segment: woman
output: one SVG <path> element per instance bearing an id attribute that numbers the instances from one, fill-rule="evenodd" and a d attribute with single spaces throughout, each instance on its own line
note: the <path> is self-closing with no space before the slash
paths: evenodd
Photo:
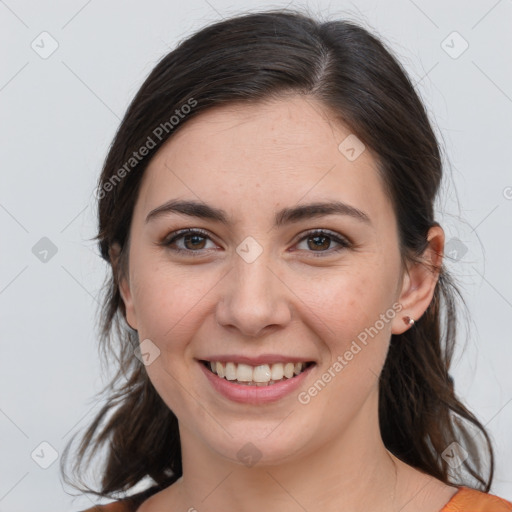
<path id="1" fill-rule="evenodd" d="M 95 510 L 152 512 L 166 510 L 393 511 L 512 510 L 511 502 L 489 494 L 494 468 L 493 450 L 486 430 L 457 397 L 448 372 L 455 339 L 456 290 L 443 266 L 444 229 L 434 220 L 433 206 L 442 176 L 440 150 L 424 108 L 402 67 L 376 38 L 355 24 L 339 21 L 320 23 L 298 12 L 278 10 L 239 16 L 208 26 L 180 44 L 156 66 L 132 102 L 109 151 L 99 183 L 99 244 L 112 272 L 106 296 L 103 323 L 104 339 L 116 331 L 121 338 L 120 364 L 109 399 L 81 441 L 77 469 L 89 450 L 107 449 L 100 492 L 87 490 L 105 498 L 131 489 L 149 475 L 154 485 L 144 492 Z M 478 447 L 467 424 L 485 436 L 485 447 Z M 488 474 L 482 467 L 482 454 L 491 460 Z"/>

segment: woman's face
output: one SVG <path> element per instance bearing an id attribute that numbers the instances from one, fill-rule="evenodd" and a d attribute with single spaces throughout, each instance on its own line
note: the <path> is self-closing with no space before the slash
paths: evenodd
<path id="1" fill-rule="evenodd" d="M 179 419 L 182 443 L 195 447 L 203 457 L 220 456 L 242 463 L 251 460 L 273 464 L 311 452 L 348 436 L 354 441 L 353 449 L 365 450 L 356 439 L 368 439 L 378 432 L 377 403 L 379 375 L 384 364 L 391 334 L 405 331 L 401 298 L 407 278 L 403 280 L 395 215 L 376 170 L 376 160 L 347 129 L 327 117 L 320 105 L 312 98 L 292 97 L 258 105 L 232 105 L 208 111 L 191 120 L 155 155 L 146 171 L 131 223 L 128 273 L 121 287 L 128 322 L 138 333 L 148 375 L 163 400 Z M 287 363 L 314 362 L 304 373 L 279 383 L 253 387 L 216 376 L 201 361 L 221 361 L 230 378 L 262 380 L 281 377 Z M 344 203 L 337 212 L 317 213 L 303 209 L 312 203 Z M 171 201 L 194 202 L 198 207 L 179 212 L 163 207 Z M 201 230 L 173 240 L 176 230 Z M 222 210 L 224 221 L 205 214 Z"/>

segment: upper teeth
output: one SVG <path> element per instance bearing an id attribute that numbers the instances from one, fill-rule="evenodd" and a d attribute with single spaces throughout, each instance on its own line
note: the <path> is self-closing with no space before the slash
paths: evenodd
<path id="1" fill-rule="evenodd" d="M 246 364 L 230 362 L 222 363 L 218 362 L 209 362 L 210 369 L 220 377 L 229 380 L 237 380 L 243 382 L 250 382 L 263 383 L 280 380 L 284 377 L 290 378 L 302 372 L 307 363 L 276 363 L 271 365 L 265 364 L 259 365 L 254 367 Z"/>

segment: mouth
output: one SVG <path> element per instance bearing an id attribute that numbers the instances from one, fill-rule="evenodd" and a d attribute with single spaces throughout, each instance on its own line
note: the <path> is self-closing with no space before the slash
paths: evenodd
<path id="1" fill-rule="evenodd" d="M 316 363 L 312 361 L 296 362 L 281 362 L 270 364 L 263 364 L 254 366 L 243 363 L 212 361 L 200 360 L 207 370 L 222 379 L 229 381 L 233 384 L 247 386 L 268 387 L 294 378 L 300 375 Z"/>

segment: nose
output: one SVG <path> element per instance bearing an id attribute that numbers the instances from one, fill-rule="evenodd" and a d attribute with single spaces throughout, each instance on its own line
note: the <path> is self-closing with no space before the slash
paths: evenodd
<path id="1" fill-rule="evenodd" d="M 271 262 L 262 254 L 254 261 L 249 263 L 235 253 L 233 268 L 222 281 L 221 296 L 216 309 L 216 317 L 218 324 L 226 328 L 238 330 L 243 335 L 247 337 L 260 337 L 269 331 L 285 327 L 290 322 L 291 314 L 290 290 L 286 285 L 283 280 L 272 268 Z"/>

